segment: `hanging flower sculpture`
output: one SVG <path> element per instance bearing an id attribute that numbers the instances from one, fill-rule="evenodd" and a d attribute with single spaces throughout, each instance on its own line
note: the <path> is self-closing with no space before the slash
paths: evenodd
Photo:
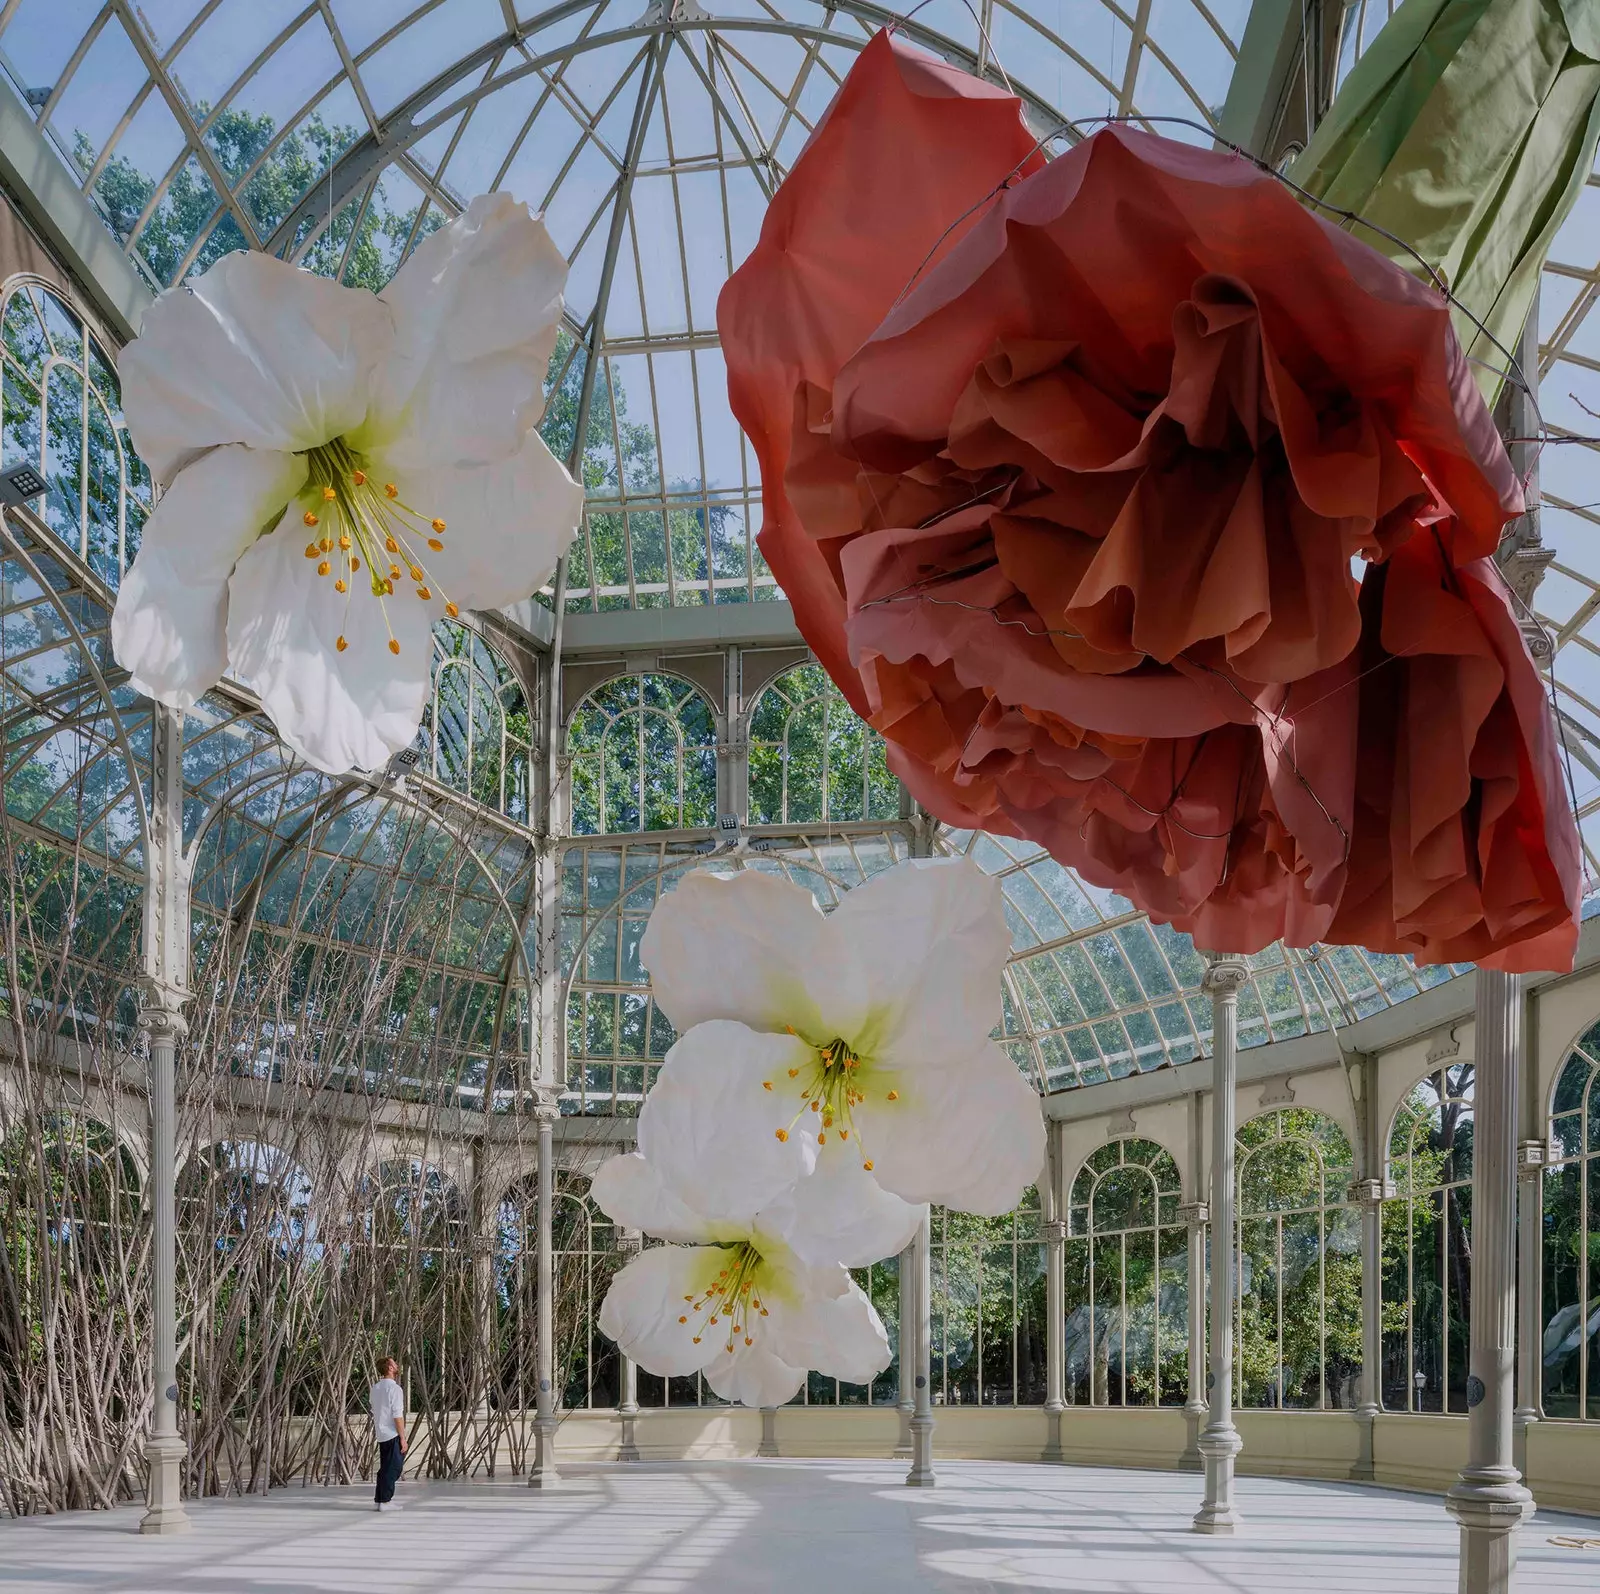
<path id="1" fill-rule="evenodd" d="M 782 1144 L 798 1136 L 816 1139 L 816 1180 L 845 1167 L 906 1203 L 936 1202 L 987 1216 L 1011 1211 L 1044 1162 L 1044 1134 L 1038 1096 L 990 1035 L 1002 1020 L 1001 984 L 1010 945 L 1000 886 L 967 860 L 905 862 L 850 891 L 826 917 L 808 890 L 751 869 L 734 876 L 692 873 L 656 906 L 640 947 L 656 1001 L 681 1034 L 720 1019 L 752 1044 L 760 1037 L 784 1038 L 790 1050 L 762 1072 L 707 1079 L 704 1111 L 732 1115 L 728 1138 L 754 1133 L 752 1116 L 773 1119 L 766 1135 Z"/>
<path id="2" fill-rule="evenodd" d="M 1473 960 L 1514 969 L 1568 967 L 1575 947 L 1578 850 L 1551 718 L 1491 558 L 1522 493 L 1436 291 L 1306 209 L 1277 180 L 1242 159 L 1114 127 L 1040 167 L 1013 99 L 1004 127 L 991 86 L 932 78 L 915 53 L 882 37 L 866 49 L 773 203 L 759 246 L 725 289 L 718 312 L 735 412 L 757 442 L 769 515 L 760 540 L 809 642 L 853 702 L 889 740 L 891 767 L 945 821 L 1022 836 L 1205 944 L 1240 951 L 1350 937 L 1427 962 Z M 846 226 L 821 204 L 856 182 L 871 190 L 873 227 Z M 940 192 L 946 146 L 958 136 L 968 145 Z M 972 171 L 987 164 L 990 187 L 973 198 Z"/>
<path id="3" fill-rule="evenodd" d="M 328 773 L 377 768 L 416 736 L 429 683 L 432 623 L 470 608 L 496 608 L 528 597 L 546 578 L 575 533 L 583 495 L 538 435 L 546 371 L 562 311 L 566 264 L 540 221 L 507 195 L 476 198 L 462 216 L 421 243 L 381 295 L 345 288 L 260 253 L 236 252 L 156 301 L 118 363 L 132 442 L 165 488 L 119 594 L 112 625 L 114 653 L 140 691 L 183 711 L 228 671 L 258 692 L 284 741 Z"/>
<path id="4" fill-rule="evenodd" d="M 810 1368 L 849 1382 L 868 1382 L 890 1362 L 883 1324 L 845 1269 L 894 1253 L 906 1245 L 925 1213 L 874 1190 L 850 1220 L 851 1233 L 835 1232 L 832 1185 L 816 1176 L 819 1134 L 807 1125 L 784 1129 L 779 1101 L 760 1082 L 804 1061 L 805 1045 L 787 1034 L 756 1034 L 737 1024 L 713 1021 L 694 1028 L 674 1045 L 640 1116 L 639 1152 L 611 1159 L 597 1171 L 590 1193 L 612 1220 L 670 1242 L 642 1253 L 614 1278 L 600 1312 L 600 1328 L 643 1368 L 664 1377 L 702 1372 L 718 1395 L 750 1405 L 780 1405 L 794 1396 Z"/>

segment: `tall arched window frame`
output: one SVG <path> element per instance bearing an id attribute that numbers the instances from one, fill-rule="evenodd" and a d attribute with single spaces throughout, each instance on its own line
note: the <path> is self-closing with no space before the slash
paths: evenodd
<path id="1" fill-rule="evenodd" d="M 751 709 L 749 727 L 749 820 L 755 825 L 895 819 L 899 815 L 900 788 L 887 768 L 883 738 L 856 715 L 836 685 L 818 665 L 806 664 L 785 672 L 764 688 Z"/>
<path id="2" fill-rule="evenodd" d="M 1397 1195 L 1383 1206 L 1382 1399 L 1387 1409 L 1431 1413 L 1466 1413 L 1470 1301 L 1470 1221 L 1473 1124 L 1473 1064 L 1454 1064 L 1427 1075 L 1412 1088 L 1396 1113 L 1389 1141 L 1389 1170 Z"/>
<path id="3" fill-rule="evenodd" d="M 1552 1103 L 1551 1134 L 1552 1161 L 1543 1178 L 1542 1405 L 1546 1418 L 1600 1421 L 1600 1024 L 1596 1024 L 1577 1043 L 1558 1076 Z"/>
<path id="4" fill-rule="evenodd" d="M 1013 1213 L 990 1219 L 934 1206 L 931 1215 L 931 1326 L 934 1399 L 944 1404 L 1041 1405 L 1045 1397 L 1046 1315 L 1045 1249 L 1037 1188 L 1030 1187 Z"/>
<path id="5" fill-rule="evenodd" d="M 1188 1353 L 1187 1338 L 1188 1280 L 1186 1227 L 1178 1216 L 1181 1182 L 1176 1162 L 1164 1148 L 1144 1138 L 1125 1137 L 1100 1148 L 1086 1160 L 1072 1183 L 1066 1253 L 1065 1384 L 1069 1403 L 1106 1406 L 1182 1405 L 1187 1395 Z"/>
<path id="6" fill-rule="evenodd" d="M 1283 1409 L 1324 1409 L 1354 1406 L 1361 1358 L 1361 1266 L 1359 1213 L 1345 1202 L 1353 1171 L 1353 1153 L 1344 1131 L 1328 1116 L 1304 1109 L 1286 1107 L 1252 1119 L 1238 1130 L 1238 1293 L 1235 1340 L 1235 1376 L 1241 1406 Z"/>
<path id="7" fill-rule="evenodd" d="M 416 741 L 433 778 L 524 824 L 531 823 L 532 719 L 526 695 L 514 671 L 487 641 L 467 626 L 445 618 L 433 627 L 433 688 Z"/>
<path id="8" fill-rule="evenodd" d="M 710 827 L 716 821 L 716 717 L 710 701 L 689 681 L 661 672 L 614 677 L 595 688 L 578 704 L 569 721 L 567 748 L 571 770 L 571 823 L 573 834 L 584 835 Z"/>
<path id="9" fill-rule="evenodd" d="M 152 501 L 150 475 L 128 442 L 114 358 L 85 318 L 67 299 L 36 278 L 14 277 L 0 291 L 0 340 L 3 344 L 3 379 L 0 383 L 0 468 L 32 465 L 47 483 L 46 493 L 31 504 L 66 546 L 78 554 L 113 590 L 134 556 Z"/>

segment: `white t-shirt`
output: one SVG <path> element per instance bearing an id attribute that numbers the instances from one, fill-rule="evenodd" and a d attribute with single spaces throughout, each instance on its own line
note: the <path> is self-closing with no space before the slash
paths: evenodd
<path id="1" fill-rule="evenodd" d="M 376 1437 L 380 1442 L 397 1438 L 396 1420 L 404 1417 L 405 1406 L 403 1391 L 398 1383 L 392 1378 L 385 1378 L 372 1385 L 370 1393 L 370 1407 Z"/>

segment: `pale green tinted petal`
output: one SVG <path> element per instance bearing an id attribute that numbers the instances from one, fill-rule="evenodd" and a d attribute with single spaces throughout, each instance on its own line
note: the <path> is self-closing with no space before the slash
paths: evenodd
<path id="1" fill-rule="evenodd" d="M 762 1214 L 762 1226 L 777 1229 L 800 1259 L 810 1265 L 840 1264 L 846 1267 L 864 1266 L 901 1252 L 912 1240 L 928 1208 L 922 1204 L 909 1204 L 881 1187 L 872 1173 L 864 1171 L 860 1157 L 851 1143 L 839 1143 L 831 1133 L 818 1157 L 815 1169 Z"/>
<path id="2" fill-rule="evenodd" d="M 645 1250 L 614 1277 L 599 1314 L 599 1328 L 644 1370 L 663 1377 L 686 1376 L 707 1365 L 722 1347 L 713 1334 L 694 1344 L 699 1328 L 694 1320 L 681 1324 L 678 1319 L 689 1315 L 685 1297 L 700 1294 L 725 1253 L 714 1249 L 661 1246 Z"/>
<path id="3" fill-rule="evenodd" d="M 596 1205 L 617 1224 L 673 1243 L 702 1245 L 714 1237 L 706 1221 L 686 1205 L 664 1184 L 659 1169 L 638 1152 L 611 1158 L 596 1171 L 589 1191 Z"/>

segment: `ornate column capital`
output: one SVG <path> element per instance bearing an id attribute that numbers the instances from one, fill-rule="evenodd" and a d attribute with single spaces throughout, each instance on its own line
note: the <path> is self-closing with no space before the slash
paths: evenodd
<path id="1" fill-rule="evenodd" d="M 1226 999 L 1235 997 L 1249 978 L 1249 967 L 1243 958 L 1225 954 L 1208 954 L 1206 969 L 1201 982 L 1201 989 L 1206 995 L 1216 998 Z"/>
<path id="2" fill-rule="evenodd" d="M 1354 1205 L 1380 1205 L 1384 1202 L 1395 1199 L 1396 1191 L 1393 1182 L 1386 1179 L 1367 1178 L 1354 1180 L 1347 1188 L 1347 1200 Z"/>
<path id="3" fill-rule="evenodd" d="M 188 998 L 187 992 L 148 979 L 139 988 L 139 1003 L 138 1026 L 154 1038 L 166 1039 L 175 1043 L 189 1031 L 182 1009 Z"/>
<path id="4" fill-rule="evenodd" d="M 618 1253 L 630 1257 L 638 1255 L 642 1251 L 643 1237 L 641 1230 L 622 1228 L 617 1231 L 616 1244 Z"/>
<path id="5" fill-rule="evenodd" d="M 1195 1201 L 1180 1204 L 1178 1208 L 1179 1215 L 1191 1227 L 1203 1226 L 1210 1221 L 1210 1207 L 1207 1201 Z"/>
<path id="6" fill-rule="evenodd" d="M 541 1128 L 547 1124 L 553 1125 L 561 1116 L 558 1095 L 547 1087 L 536 1087 L 534 1095 L 532 1113 Z"/>
<path id="7" fill-rule="evenodd" d="M 1065 1219 L 1058 1218 L 1049 1220 L 1043 1225 L 1047 1244 L 1064 1244 L 1067 1237 L 1068 1224 Z"/>
<path id="8" fill-rule="evenodd" d="M 1516 1154 L 1516 1170 L 1519 1180 L 1528 1180 L 1540 1173 L 1551 1159 L 1548 1144 L 1543 1138 L 1522 1140 L 1518 1144 Z"/>

